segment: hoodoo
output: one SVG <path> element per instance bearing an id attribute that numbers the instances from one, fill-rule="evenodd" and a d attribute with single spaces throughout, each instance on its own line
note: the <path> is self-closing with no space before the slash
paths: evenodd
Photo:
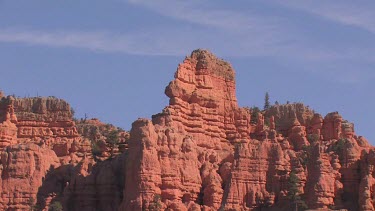
<path id="1" fill-rule="evenodd" d="M 129 133 L 109 124 L 105 124 L 96 119 L 74 119 L 69 104 L 63 100 L 52 97 L 44 98 L 16 98 L 0 93 L 0 147 L 1 151 L 0 172 L 0 210 L 26 210 L 30 207 L 45 210 L 59 202 L 67 210 L 91 211 L 96 210 L 184 210 L 188 211 L 227 210 L 293 210 L 300 208 L 335 210 L 340 209 L 367 211 L 374 210 L 375 201 L 374 193 L 375 181 L 374 177 L 375 151 L 365 138 L 355 133 L 353 125 L 336 112 L 330 113 L 324 117 L 300 103 L 280 105 L 272 105 L 264 110 L 238 107 L 236 94 L 235 71 L 229 63 L 217 57 L 207 50 L 198 49 L 194 51 L 179 64 L 174 78 L 165 89 L 165 94 L 170 98 L 168 106 L 150 119 L 139 119 L 134 122 Z"/>

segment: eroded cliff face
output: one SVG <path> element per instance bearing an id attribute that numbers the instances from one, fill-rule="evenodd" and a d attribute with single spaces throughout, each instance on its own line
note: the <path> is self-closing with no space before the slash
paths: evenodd
<path id="1" fill-rule="evenodd" d="M 222 162 L 233 162 L 234 143 L 239 141 L 243 137 L 247 137 L 251 129 L 250 120 L 250 113 L 246 110 L 238 107 L 235 92 L 235 73 L 231 66 L 226 62 L 217 58 L 208 51 L 196 50 L 180 64 L 173 80 L 167 87 L 165 92 L 170 98 L 170 105 L 164 109 L 162 113 L 153 116 L 152 120 L 139 120 L 134 123 L 131 131 L 129 143 L 129 160 L 135 161 L 128 165 L 122 210 L 132 210 L 151 209 L 149 205 L 153 206 L 155 196 L 160 196 L 164 208 L 171 207 L 172 209 L 185 210 L 192 207 L 198 207 L 202 204 L 213 209 L 219 209 L 223 196 L 223 180 L 219 173 L 219 167 Z"/>
<path id="2" fill-rule="evenodd" d="M 179 132 L 191 134 L 197 141 L 197 145 L 203 147 L 213 149 L 222 147 L 226 148 L 230 142 L 231 143 L 237 139 L 248 136 L 251 128 L 249 124 L 250 114 L 244 109 L 238 107 L 235 91 L 235 72 L 229 63 L 217 58 L 209 52 L 204 50 L 196 50 L 180 64 L 175 75 L 175 79 L 167 87 L 165 91 L 166 95 L 170 98 L 170 105 L 163 110 L 163 112 L 153 117 L 153 122 L 160 125 L 176 128 Z"/>
<path id="3" fill-rule="evenodd" d="M 17 132 L 18 130 L 15 124 L 17 122 L 17 118 L 14 113 L 13 102 L 14 102 L 14 98 L 10 96 L 6 98 L 2 96 L 3 94 L 4 93 L 0 93 L 1 98 L 0 101 L 0 149 L 2 150 L 6 147 L 10 145 L 17 144 Z"/>
<path id="4" fill-rule="evenodd" d="M 233 68 L 226 62 L 217 58 L 206 50 L 196 50 L 179 65 L 174 80 L 166 87 L 166 94 L 170 99 L 170 105 L 165 108 L 162 113 L 153 116 L 152 120 L 141 119 L 134 122 L 129 139 L 129 161 L 126 170 L 126 180 L 123 200 L 120 210 L 152 210 L 156 207 L 167 210 L 273 210 L 287 210 L 294 209 L 290 194 L 291 184 L 290 177 L 291 173 L 297 175 L 297 194 L 306 205 L 313 209 L 344 208 L 353 210 L 364 209 L 358 207 L 371 207 L 373 190 L 371 172 L 365 175 L 362 171 L 370 172 L 361 166 L 361 162 L 373 149 L 364 138 L 355 135 L 353 124 L 347 122 L 337 113 L 330 113 L 324 118 L 301 103 L 272 106 L 268 109 L 253 115 L 251 109 L 238 108 L 235 93 L 235 76 Z M 370 196 L 363 200 L 366 190 Z M 251 122 L 251 116 L 256 117 Z"/>
<path id="5" fill-rule="evenodd" d="M 96 119 L 73 120 L 69 104 L 57 98 L 21 98 L 5 97 L 0 92 L 0 147 L 1 153 L 0 210 L 27 210 L 36 205 L 41 210 L 47 210 L 53 202 L 60 202 L 66 210 L 90 211 L 95 210 L 185 210 L 189 211 L 226 210 L 292 210 L 306 206 L 312 209 L 341 209 L 370 211 L 375 208 L 374 180 L 375 150 L 364 137 L 356 135 L 353 124 L 346 121 L 336 111 L 323 117 L 301 103 L 272 106 L 264 111 L 238 107 L 235 91 L 235 73 L 231 65 L 205 50 L 198 49 L 192 52 L 178 67 L 174 79 L 165 89 L 165 93 L 170 99 L 169 105 L 150 119 L 139 119 L 134 122 L 130 134 L 112 125 L 105 124 Z"/>
<path id="6" fill-rule="evenodd" d="M 129 138 L 129 133 L 111 124 L 106 124 L 95 118 L 91 119 L 86 119 L 76 120 L 76 127 L 78 132 L 86 141 L 90 143 L 93 148 L 92 150 L 94 158 L 102 161 L 112 157 L 110 156 L 114 157 L 122 153 L 126 152 L 128 146 L 127 141 Z M 117 136 L 117 138 L 113 144 L 113 139 L 113 135 Z M 114 135 L 110 134 L 115 131 Z M 115 144 L 117 147 L 112 147 Z"/>
<path id="7" fill-rule="evenodd" d="M 93 210 L 97 209 L 108 210 L 115 210 L 120 204 L 123 192 L 125 157 L 127 133 L 111 125 L 102 123 L 96 119 L 76 121 L 72 119 L 72 112 L 69 104 L 63 100 L 52 97 L 44 98 L 40 97 L 34 98 L 15 98 L 11 96 L 6 97 L 2 96 L 0 103 L 0 147 L 1 151 L 0 170 L 0 210 L 47 210 L 52 203 L 57 202 L 64 205 L 65 210 Z M 115 131 L 116 143 L 110 144 L 108 139 L 110 131 Z M 96 142 L 104 143 L 101 147 L 93 151 Z"/>
<path id="8" fill-rule="evenodd" d="M 1 163 L 0 167 L 1 179 L 1 187 L 0 191 L 1 196 L 0 205 L 0 210 L 29 210 L 32 200 L 36 201 L 39 187 L 41 187 L 44 181 L 46 173 L 50 170 L 59 167 L 60 163 L 57 157 L 53 151 L 44 147 L 40 147 L 31 143 L 26 144 L 14 145 L 7 147 L 7 150 L 1 153 Z"/>
<path id="9" fill-rule="evenodd" d="M 71 109 L 68 103 L 60 99 L 52 97 L 46 98 L 19 98 L 13 101 L 14 113 L 17 118 L 16 125 L 18 129 L 17 137 L 19 142 L 25 143 L 30 142 L 39 143 L 43 142 L 48 147 L 54 150 L 59 157 L 68 156 L 74 144 L 80 143 L 80 136 L 77 131 L 74 121 L 72 119 Z"/>

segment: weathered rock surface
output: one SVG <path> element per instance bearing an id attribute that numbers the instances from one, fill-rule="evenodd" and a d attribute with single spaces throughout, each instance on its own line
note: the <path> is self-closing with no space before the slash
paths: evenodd
<path id="1" fill-rule="evenodd" d="M 76 211 L 87 210 L 117 210 L 121 202 L 123 193 L 125 164 L 126 154 L 123 154 L 113 159 L 108 159 L 108 160 L 96 163 L 86 157 L 74 167 L 70 169 L 69 174 L 65 173 L 67 176 L 66 186 L 63 190 L 63 194 L 60 195 L 63 199 L 63 203 L 66 210 Z"/>
<path id="2" fill-rule="evenodd" d="M 369 199 L 363 201 L 359 189 L 362 176 L 358 173 L 363 155 L 363 151 L 368 152 L 370 147 L 365 139 L 356 136 L 353 125 L 343 120 L 339 114 L 331 113 L 323 118 L 301 103 L 272 106 L 257 115 L 256 124 L 251 124 L 251 110 L 239 108 L 235 95 L 234 72 L 230 65 L 204 50 L 196 50 L 180 64 L 175 75 L 175 80 L 170 83 L 166 89 L 166 94 L 170 99 L 170 105 L 164 109 L 162 113 L 153 116 L 152 120 L 137 120 L 133 125 L 129 143 L 129 157 L 133 162 L 127 166 L 126 182 L 121 210 L 146 210 L 155 204 L 155 197 L 160 208 L 174 210 L 216 210 L 221 208 L 225 210 L 246 210 L 269 209 L 288 210 L 292 209 L 289 195 L 290 185 L 289 176 L 293 171 L 299 179 L 297 186 L 299 190 L 298 194 L 310 208 L 319 209 L 338 208 L 359 209 L 359 203 L 370 204 Z M 371 180 L 368 175 L 364 184 L 369 185 Z"/>
<path id="3" fill-rule="evenodd" d="M 222 179 L 218 172 L 220 165 L 223 161 L 233 162 L 233 144 L 241 138 L 247 137 L 250 132 L 250 113 L 246 110 L 238 107 L 235 92 L 234 70 L 228 63 L 217 58 L 208 51 L 196 50 L 180 64 L 175 75 L 175 80 L 170 83 L 166 89 L 166 95 L 170 97 L 170 105 L 164 109 L 162 113 L 153 116 L 152 122 L 148 120 L 139 120 L 134 123 L 129 142 L 129 159 L 134 161 L 127 169 L 126 182 L 122 209 L 149 209 L 149 204 L 155 196 L 160 196 L 165 208 L 172 206 L 182 210 L 192 207 L 199 207 L 203 204 L 214 209 L 220 208 L 224 191 Z"/>
<path id="4" fill-rule="evenodd" d="M 85 139 L 92 143 L 93 148 L 93 152 L 96 159 L 103 160 L 108 159 L 109 157 L 118 155 L 125 152 L 127 150 L 128 146 L 127 140 L 129 139 L 129 133 L 121 129 L 110 124 L 106 124 L 94 118 L 95 119 L 91 119 L 85 120 L 87 119 L 76 120 L 76 126 L 78 133 Z M 112 146 L 113 140 L 111 140 L 111 132 L 115 132 L 118 139 L 116 143 L 117 146 L 114 149 Z"/>
<path id="5" fill-rule="evenodd" d="M 105 124 L 96 119 L 73 121 L 70 105 L 57 97 L 20 99 L 6 96 L 0 92 L 0 147 L 1 153 L 0 210 L 26 210 L 35 204 L 42 210 L 47 210 L 52 203 L 59 202 L 64 206 L 64 210 L 82 211 L 103 210 L 184 210 L 188 211 L 229 210 L 295 210 L 296 206 L 300 208 L 306 205 L 313 210 L 341 209 L 366 211 L 375 210 L 375 150 L 364 137 L 356 135 L 353 124 L 345 120 L 337 112 L 329 113 L 324 117 L 300 103 L 273 106 L 263 111 L 239 107 L 236 99 L 235 73 L 230 64 L 218 58 L 208 51 L 199 49 L 194 51 L 179 65 L 174 80 L 165 88 L 165 93 L 170 99 L 169 105 L 160 113 L 153 116 L 151 120 L 139 119 L 134 122 L 130 134 L 112 125 Z"/>
<path id="6" fill-rule="evenodd" d="M 17 118 L 16 125 L 18 129 L 18 133 L 17 136 L 20 143 L 34 142 L 35 143 L 43 143 L 48 147 L 54 150 L 59 157 L 68 156 L 74 142 L 80 142 L 80 137 L 75 126 L 72 116 L 71 109 L 68 103 L 60 99 L 54 97 L 42 98 L 19 98 L 13 101 L 14 113 Z"/>
<path id="7" fill-rule="evenodd" d="M 10 96 L 6 98 L 2 96 L 0 103 L 0 149 L 4 149 L 6 147 L 10 145 L 17 144 L 17 132 L 18 130 L 15 124 L 17 121 L 17 119 L 14 113 L 14 108 L 13 106 L 14 98 Z M 3 95 L 2 92 L 1 95 Z"/>
<path id="8" fill-rule="evenodd" d="M 54 152 L 47 148 L 36 145 L 32 143 L 15 145 L 7 147 L 7 150 L 1 153 L 1 162 L 0 167 L 1 171 L 0 209 L 3 210 L 29 210 L 36 202 L 36 197 L 38 193 L 38 189 L 42 186 L 48 172 L 60 166 L 59 160 Z"/>

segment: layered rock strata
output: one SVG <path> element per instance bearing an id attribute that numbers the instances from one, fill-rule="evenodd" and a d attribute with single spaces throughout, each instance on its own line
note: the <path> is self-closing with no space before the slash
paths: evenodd
<path id="1" fill-rule="evenodd" d="M 236 99 L 235 73 L 230 64 L 218 58 L 208 51 L 199 49 L 192 52 L 178 67 L 173 81 L 167 86 L 165 93 L 170 99 L 169 105 L 160 113 L 153 116 L 151 120 L 139 119 L 135 121 L 129 134 L 111 125 L 102 123 L 97 119 L 74 121 L 69 103 L 53 97 L 21 99 L 0 95 L 0 147 L 1 153 L 0 172 L 0 210 L 22 210 L 35 209 L 46 210 L 54 203 L 61 203 L 65 210 L 80 211 L 105 210 L 184 210 L 188 211 L 229 210 L 293 210 L 306 206 L 315 210 L 336 210 L 340 209 L 368 211 L 375 209 L 375 196 L 375 150 L 364 137 L 356 135 L 353 124 L 343 119 L 337 112 L 329 113 L 324 117 L 300 103 L 274 105 L 263 111 L 239 107 Z"/>
<path id="2" fill-rule="evenodd" d="M 18 129 L 17 137 L 19 142 L 24 143 L 30 142 L 39 143 L 43 143 L 48 147 L 54 150 L 59 157 L 68 156 L 73 146 L 81 141 L 73 120 L 72 117 L 71 109 L 68 103 L 60 99 L 54 97 L 42 98 L 36 97 L 38 98 L 18 98 L 12 103 L 15 111 L 14 113 L 17 117 L 17 121 L 16 125 Z"/>
<path id="3" fill-rule="evenodd" d="M 124 131 L 119 131 L 116 143 L 112 146 L 115 158 L 104 162 L 96 163 L 92 151 L 93 145 L 97 140 L 86 132 L 86 128 L 96 127 L 101 140 L 105 142 L 103 160 L 110 158 L 106 137 L 101 135 L 113 130 L 120 130 L 116 127 L 93 120 L 89 120 L 84 124 L 77 120 L 78 128 L 72 117 L 72 110 L 68 103 L 55 97 L 41 98 L 17 98 L 10 96 L 1 98 L 0 105 L 0 147 L 3 151 L 1 155 L 0 170 L 1 180 L 0 210 L 47 210 L 50 204 L 56 202 L 63 204 L 66 210 L 96 209 L 97 205 L 104 210 L 113 210 L 119 206 L 121 200 L 124 180 L 123 171 L 125 163 L 124 158 L 126 154 L 120 154 L 126 150 L 125 144 L 128 134 Z M 119 150 L 118 145 L 122 145 L 122 150 Z M 100 191 L 96 194 L 89 193 Z"/>
<path id="4" fill-rule="evenodd" d="M 152 210 L 156 207 L 167 210 L 271 210 L 276 208 L 280 210 L 289 210 L 294 208 L 290 199 L 290 176 L 292 172 L 298 177 L 298 195 L 305 204 L 314 209 L 345 208 L 356 210 L 361 204 L 369 204 L 370 199 L 360 200 L 364 196 L 359 192 L 361 177 L 367 178 L 363 186 L 369 186 L 369 177 L 354 172 L 359 172 L 362 152 L 371 149 L 366 140 L 355 135 L 353 125 L 343 120 L 339 113 L 331 113 L 323 118 L 301 103 L 271 106 L 268 110 L 262 111 L 251 121 L 252 111 L 238 107 L 235 95 L 234 69 L 227 63 L 204 50 L 196 50 L 179 65 L 174 79 L 167 87 L 165 92 L 170 99 L 170 105 L 165 108 L 162 113 L 153 116 L 152 120 L 140 119 L 133 124 L 129 142 L 129 159 L 133 161 L 127 165 L 124 196 L 120 210 Z"/>
<path id="5" fill-rule="evenodd" d="M 17 118 L 15 114 L 14 113 L 14 108 L 13 106 L 14 98 L 10 96 L 6 98 L 4 97 L 3 96 L 0 100 L 0 148 L 1 150 L 10 145 L 17 144 L 17 132 L 18 130 L 15 124 L 16 122 L 17 124 Z M 1 95 L 3 95 L 2 92 Z"/>
<path id="6" fill-rule="evenodd" d="M 1 173 L 0 188 L 1 186 L 0 193 L 1 198 L 0 201 L 0 210 L 30 210 L 36 203 L 37 196 L 39 189 L 45 181 L 46 176 L 48 172 L 60 166 L 59 159 L 53 151 L 47 148 L 38 146 L 32 143 L 24 144 L 8 146 L 6 151 L 1 152 L 0 175 Z"/>

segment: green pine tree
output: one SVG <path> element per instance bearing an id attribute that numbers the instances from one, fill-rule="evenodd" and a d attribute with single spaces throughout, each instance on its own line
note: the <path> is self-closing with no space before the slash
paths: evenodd
<path id="1" fill-rule="evenodd" d="M 303 199 L 301 198 L 301 194 L 299 190 L 298 185 L 300 182 L 299 178 L 297 176 L 294 172 L 291 172 L 290 175 L 288 183 L 289 187 L 288 192 L 288 199 L 290 200 L 291 204 L 295 211 L 308 209 L 307 208 L 307 206 Z"/>
<path id="2" fill-rule="evenodd" d="M 269 94 L 267 91 L 265 95 L 264 110 L 265 110 L 269 108 L 270 106 L 270 99 Z"/>

